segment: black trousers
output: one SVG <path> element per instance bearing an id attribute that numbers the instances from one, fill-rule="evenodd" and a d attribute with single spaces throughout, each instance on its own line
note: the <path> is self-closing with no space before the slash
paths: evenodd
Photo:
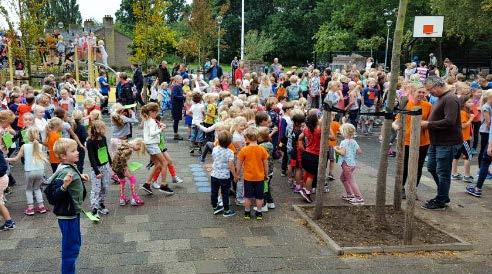
<path id="1" fill-rule="evenodd" d="M 219 190 L 221 191 L 221 195 L 223 203 L 223 206 L 225 211 L 229 210 L 229 191 L 231 187 L 231 180 L 230 178 L 226 179 L 218 179 L 212 176 L 211 179 L 211 203 L 213 208 L 216 208 L 218 204 L 218 194 Z"/>
<path id="2" fill-rule="evenodd" d="M 421 179 L 423 166 L 426 158 L 429 145 L 424 145 L 426 146 L 420 146 L 419 149 L 418 167 L 417 174 L 417 187 L 419 184 Z M 403 186 L 405 186 L 408 175 L 409 150 L 409 146 L 405 146 L 404 151 L 404 160 L 403 181 Z"/>

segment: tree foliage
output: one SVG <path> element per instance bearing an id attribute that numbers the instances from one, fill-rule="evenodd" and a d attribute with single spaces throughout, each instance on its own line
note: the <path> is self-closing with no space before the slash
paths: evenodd
<path id="1" fill-rule="evenodd" d="M 259 32 L 256 30 L 249 30 L 245 36 L 245 56 L 247 60 L 263 60 L 264 57 L 275 49 L 275 44 L 273 39 L 264 32 Z"/>
<path id="2" fill-rule="evenodd" d="M 190 11 L 190 7 L 186 2 L 186 0 L 168 0 L 169 4 L 166 14 L 166 19 L 169 24 L 172 24 L 177 22 L 181 20 L 185 14 L 189 13 Z"/>
<path id="3" fill-rule="evenodd" d="M 472 41 L 476 41 L 487 36 L 490 38 L 492 31 L 492 24 L 490 24 L 490 20 L 492 17 L 492 1 L 488 0 L 463 0 L 457 1 L 435 0 L 430 0 L 432 9 L 435 14 L 444 16 L 444 30 L 445 36 L 458 38 L 462 43 L 467 39 Z"/>
<path id="4" fill-rule="evenodd" d="M 372 36 L 374 37 L 359 39 L 357 42 L 357 47 L 362 50 L 367 50 L 371 51 L 371 57 L 373 50 L 379 49 L 384 42 L 386 40 L 382 37 L 378 36 Z"/>
<path id="5" fill-rule="evenodd" d="M 142 62 L 145 68 L 150 62 L 158 62 L 162 61 L 168 52 L 176 45 L 175 34 L 166 24 L 165 20 L 165 16 L 168 3 L 163 0 L 139 0 L 133 2 L 133 13 L 135 17 L 136 23 L 134 31 L 133 48 L 133 55 L 130 60 L 133 62 Z"/>
<path id="6" fill-rule="evenodd" d="M 133 7 L 134 0 L 121 0 L 120 8 L 116 11 L 115 16 L 116 18 L 115 22 L 116 28 L 122 32 L 123 33 L 131 37 L 133 37 L 133 35 L 136 23 L 136 19 L 134 14 Z"/>
<path id="7" fill-rule="evenodd" d="M 319 31 L 315 34 L 316 42 L 315 46 L 318 53 L 323 53 L 333 51 L 338 51 L 347 50 L 349 44 L 352 37 L 348 31 L 339 29 L 333 29 L 327 24 L 325 24 L 320 27 Z"/>
<path id="8" fill-rule="evenodd" d="M 211 3 L 209 0 L 194 0 L 191 6 L 191 14 L 187 23 L 189 28 L 188 32 L 184 40 L 178 43 L 178 51 L 186 56 L 197 57 L 200 63 L 202 59 L 211 55 L 214 48 L 215 48 L 217 36 L 217 23 L 213 16 L 213 11 Z"/>
<path id="9" fill-rule="evenodd" d="M 58 26 L 58 22 L 62 22 L 64 24 L 64 28 L 68 29 L 69 26 L 73 24 L 79 26 L 81 25 L 82 19 L 79 7 L 76 0 L 48 0 L 43 10 L 48 19 L 47 26 L 52 29 L 57 28 Z"/>

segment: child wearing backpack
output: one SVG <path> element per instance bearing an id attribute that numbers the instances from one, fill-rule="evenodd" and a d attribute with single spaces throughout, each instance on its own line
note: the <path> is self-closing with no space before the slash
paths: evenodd
<path id="1" fill-rule="evenodd" d="M 83 202 L 86 196 L 85 182 L 89 181 L 89 176 L 85 174 L 80 174 L 76 166 L 79 155 L 77 148 L 77 144 L 74 140 L 66 138 L 61 138 L 56 141 L 53 149 L 55 156 L 60 159 L 61 164 L 47 182 L 51 182 L 46 189 L 45 193 L 50 204 L 54 205 L 53 212 L 58 217 L 58 222 L 62 236 L 61 249 L 61 273 L 75 273 L 75 269 L 76 261 L 80 251 L 81 245 L 80 216 Z"/>
<path id="2" fill-rule="evenodd" d="M 94 122 L 90 128 L 89 137 L 87 140 L 87 147 L 88 155 L 92 169 L 91 174 L 91 183 L 92 183 L 90 199 L 91 203 L 92 213 L 95 217 L 100 218 L 98 214 L 106 215 L 109 213 L 108 209 L 105 207 L 104 202 L 108 189 L 111 173 L 111 159 L 105 135 L 106 135 L 106 127 L 103 121 L 98 120 Z"/>
<path id="3" fill-rule="evenodd" d="M 5 159 L 9 162 L 15 162 L 24 157 L 24 167 L 26 182 L 26 192 L 27 207 L 24 213 L 29 216 L 35 215 L 35 212 L 43 214 L 47 212 L 45 207 L 41 190 L 41 186 L 43 179 L 45 167 L 44 163 L 48 161 L 43 153 L 41 144 L 40 143 L 40 134 L 38 128 L 33 126 L 27 129 L 27 138 L 29 142 L 24 143 L 15 157 Z M 38 206 L 34 209 L 34 198 L 35 198 Z"/>

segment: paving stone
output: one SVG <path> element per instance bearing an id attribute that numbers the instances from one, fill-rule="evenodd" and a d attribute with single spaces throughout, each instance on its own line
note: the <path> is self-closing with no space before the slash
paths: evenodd
<path id="1" fill-rule="evenodd" d="M 217 238 L 226 237 L 227 235 L 227 234 L 223 228 L 203 228 L 201 229 L 200 229 L 202 238 L 203 237 L 210 238 Z"/>
<path id="2" fill-rule="evenodd" d="M 249 247 L 262 246 L 270 246 L 271 244 L 271 243 L 268 237 L 264 236 L 255 236 L 251 237 L 242 237 L 245 246 Z"/>
<path id="3" fill-rule="evenodd" d="M 36 237 L 38 233 L 38 229 L 16 229 L 14 230 L 13 230 L 11 235 L 10 238 L 11 239 L 31 239 Z"/>
<path id="4" fill-rule="evenodd" d="M 114 233 L 122 233 L 137 232 L 137 227 L 135 226 L 123 224 L 117 224 L 115 225 L 111 225 L 111 231 Z"/>
<path id="5" fill-rule="evenodd" d="M 19 273 L 17 272 L 27 273 L 32 264 L 32 261 L 28 259 L 24 259 L 26 260 L 5 261 L 3 263 L 2 270 L 8 270 L 8 273 Z"/>
<path id="6" fill-rule="evenodd" d="M 166 264 L 166 273 L 171 273 L 190 274 L 195 274 L 196 272 L 196 270 L 192 262 L 176 262 L 178 263 Z"/>
<path id="7" fill-rule="evenodd" d="M 205 258 L 212 260 L 219 260 L 230 259 L 235 257 L 233 249 L 229 247 L 225 247 L 227 248 L 208 248 L 204 249 Z"/>
<path id="8" fill-rule="evenodd" d="M 164 241 L 160 240 L 156 240 L 158 241 L 139 242 L 136 243 L 136 251 L 139 252 L 144 252 L 149 251 L 147 252 L 157 251 L 161 251 L 165 249 Z"/>
<path id="9" fill-rule="evenodd" d="M 207 259 L 205 251 L 205 249 L 197 247 L 192 248 L 184 250 L 176 250 L 176 254 L 178 261 L 182 262 L 198 260 L 203 260 Z"/>
<path id="10" fill-rule="evenodd" d="M 59 272 L 60 270 L 61 262 L 60 258 L 45 258 L 43 259 L 38 259 L 34 260 L 29 269 L 28 272 L 47 271 L 54 271 Z"/>
<path id="11" fill-rule="evenodd" d="M 202 186 L 203 187 L 198 187 L 198 192 L 203 193 L 209 193 L 211 192 L 211 188 L 210 187 Z"/>
<path id="12" fill-rule="evenodd" d="M 148 254 L 141 252 L 134 252 L 132 253 L 123 253 L 97 257 L 98 256 L 91 256 L 90 261 L 91 265 L 97 267 L 115 267 L 119 266 L 138 265 L 146 264 L 148 261 Z"/>
<path id="13" fill-rule="evenodd" d="M 109 267 L 104 267 L 102 273 L 105 274 L 113 274 L 130 273 L 136 273 L 134 269 L 135 268 L 133 265 L 129 265 L 127 266 Z"/>
<path id="14" fill-rule="evenodd" d="M 196 273 L 224 273 L 228 272 L 223 262 L 218 260 L 202 260 L 200 261 L 194 261 L 193 263 L 196 270 Z"/>
<path id="15" fill-rule="evenodd" d="M 159 264 L 164 262 L 169 263 L 173 263 L 178 262 L 178 260 L 177 251 L 162 251 L 157 250 L 149 252 L 148 253 L 148 263 L 151 264 Z"/>
<path id="16" fill-rule="evenodd" d="M 129 216 L 125 216 L 126 223 L 129 224 L 137 224 L 147 222 L 149 222 L 149 216 L 147 215 L 127 215 Z"/>
<path id="17" fill-rule="evenodd" d="M 0 250 L 9 250 L 14 249 L 18 246 L 19 242 L 19 240 L 15 239 L 13 240 L 0 240 Z"/>
<path id="18" fill-rule="evenodd" d="M 77 268 L 77 273 L 82 274 L 104 274 L 104 268 L 100 267 L 101 268 Z M 126 272 L 124 273 L 128 273 L 130 272 Z M 53 273 L 52 271 L 51 274 Z"/>
<path id="19" fill-rule="evenodd" d="M 190 239 L 175 239 L 171 240 L 164 240 L 165 250 L 178 250 L 189 249 L 191 248 L 190 243 Z"/>
<path id="20" fill-rule="evenodd" d="M 125 233 L 124 236 L 124 242 L 136 241 L 137 242 L 148 241 L 150 240 L 150 236 L 149 232 L 132 232 L 128 233 Z"/>
<path id="21" fill-rule="evenodd" d="M 261 226 L 259 227 L 249 227 L 249 229 L 251 232 L 253 236 L 276 236 L 277 234 L 273 227 L 269 226 Z"/>

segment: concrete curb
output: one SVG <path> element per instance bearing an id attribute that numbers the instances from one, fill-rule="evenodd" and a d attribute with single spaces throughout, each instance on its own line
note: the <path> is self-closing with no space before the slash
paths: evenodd
<path id="1" fill-rule="evenodd" d="M 458 243 L 434 244 L 415 245 L 407 246 L 403 245 L 393 246 L 375 246 L 353 247 L 342 247 L 339 245 L 318 226 L 301 208 L 309 208 L 315 206 L 307 205 L 293 205 L 294 211 L 298 213 L 300 217 L 306 221 L 308 225 L 337 255 L 352 254 L 382 253 L 399 252 L 433 251 L 467 251 L 473 249 L 473 245 L 452 234 L 445 231 L 419 218 L 419 220 L 431 226 L 435 229 L 455 239 Z"/>

